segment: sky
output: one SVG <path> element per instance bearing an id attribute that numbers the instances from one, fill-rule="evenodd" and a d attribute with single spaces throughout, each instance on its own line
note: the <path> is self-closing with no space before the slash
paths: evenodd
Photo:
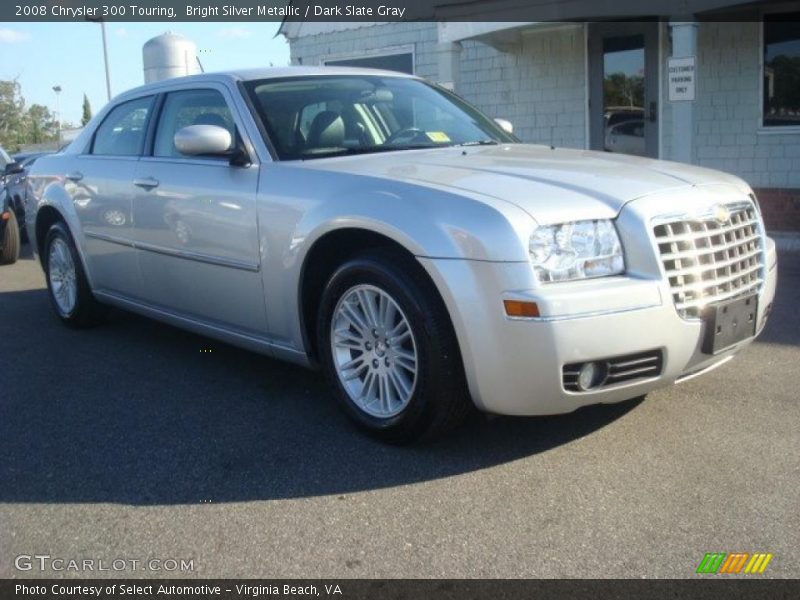
<path id="1" fill-rule="evenodd" d="M 57 106 L 56 95 L 52 87 L 61 86 L 59 102 L 63 123 L 80 124 L 84 92 L 88 96 L 94 114 L 107 102 L 100 24 L 85 22 L 55 23 L 0 23 L 0 80 L 17 79 L 27 104 L 42 104 L 55 111 Z M 133 23 L 106 23 L 111 81 L 112 96 L 143 83 L 142 46 L 149 39 L 168 31 L 184 35 L 197 45 L 199 57 L 206 72 L 237 68 L 283 66 L 289 64 L 289 48 L 283 36 L 275 37 L 279 22 L 229 23 L 219 22 L 183 23 L 179 22 Z"/>

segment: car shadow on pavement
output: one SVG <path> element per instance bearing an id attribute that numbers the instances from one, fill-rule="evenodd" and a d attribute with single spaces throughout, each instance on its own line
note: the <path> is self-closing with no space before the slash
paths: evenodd
<path id="1" fill-rule="evenodd" d="M 320 374 L 215 342 L 129 313 L 115 312 L 107 325 L 80 332 L 63 327 L 50 312 L 44 290 L 0 293 L 0 306 L 5 314 L 5 334 L 0 340 L 0 502 L 82 503 L 109 502 L 143 505 L 261 500 L 350 493 L 447 477 L 534 455 L 585 436 L 628 413 L 638 402 L 592 407 L 564 416 L 541 418 L 475 418 L 441 442 L 399 448 L 379 443 L 355 430 L 335 404 Z"/>

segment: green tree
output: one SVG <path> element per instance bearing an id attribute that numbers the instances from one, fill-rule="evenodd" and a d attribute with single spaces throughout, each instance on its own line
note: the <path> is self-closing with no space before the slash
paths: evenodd
<path id="1" fill-rule="evenodd" d="M 0 81 L 0 145 L 10 152 L 15 152 L 24 141 L 25 102 L 21 95 L 19 83 L 15 80 Z"/>
<path id="2" fill-rule="evenodd" d="M 627 107 L 643 107 L 644 103 L 644 80 L 642 76 L 628 76 L 623 73 L 619 72 L 610 74 L 605 77 L 604 84 L 605 106 Z"/>
<path id="3" fill-rule="evenodd" d="M 57 137 L 57 125 L 53 114 L 46 106 L 35 104 L 27 107 L 18 82 L 14 80 L 0 80 L 0 144 L 10 153 L 18 152 L 23 145 L 36 144 L 55 141 Z"/>
<path id="4" fill-rule="evenodd" d="M 92 112 L 90 103 L 88 98 L 85 92 L 83 96 L 82 113 L 81 122 L 81 126 L 86 126 L 92 117 Z"/>
<path id="5" fill-rule="evenodd" d="M 26 128 L 24 139 L 24 143 L 33 144 L 38 144 L 54 140 L 57 135 L 57 124 L 54 116 L 48 108 L 42 105 L 36 104 L 32 104 L 28 109 L 25 116 Z"/>

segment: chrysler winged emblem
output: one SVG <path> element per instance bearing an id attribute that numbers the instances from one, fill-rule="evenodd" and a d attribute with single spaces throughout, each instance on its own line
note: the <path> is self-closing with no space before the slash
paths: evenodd
<path id="1" fill-rule="evenodd" d="M 711 210 L 711 214 L 718 224 L 722 225 L 728 222 L 730 218 L 730 212 L 726 206 L 722 205 L 714 205 Z"/>

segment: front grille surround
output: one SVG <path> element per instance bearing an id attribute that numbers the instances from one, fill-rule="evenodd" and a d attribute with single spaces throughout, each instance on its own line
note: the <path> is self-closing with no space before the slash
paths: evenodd
<path id="1" fill-rule="evenodd" d="M 696 215 L 671 215 L 655 219 L 653 230 L 660 259 L 671 290 L 673 302 L 679 315 L 688 320 L 701 318 L 705 307 L 710 304 L 750 294 L 758 293 L 763 285 L 765 277 L 764 245 L 762 227 L 757 209 L 751 201 L 715 205 L 708 213 Z M 728 215 L 726 219 L 718 220 L 720 209 Z"/>

